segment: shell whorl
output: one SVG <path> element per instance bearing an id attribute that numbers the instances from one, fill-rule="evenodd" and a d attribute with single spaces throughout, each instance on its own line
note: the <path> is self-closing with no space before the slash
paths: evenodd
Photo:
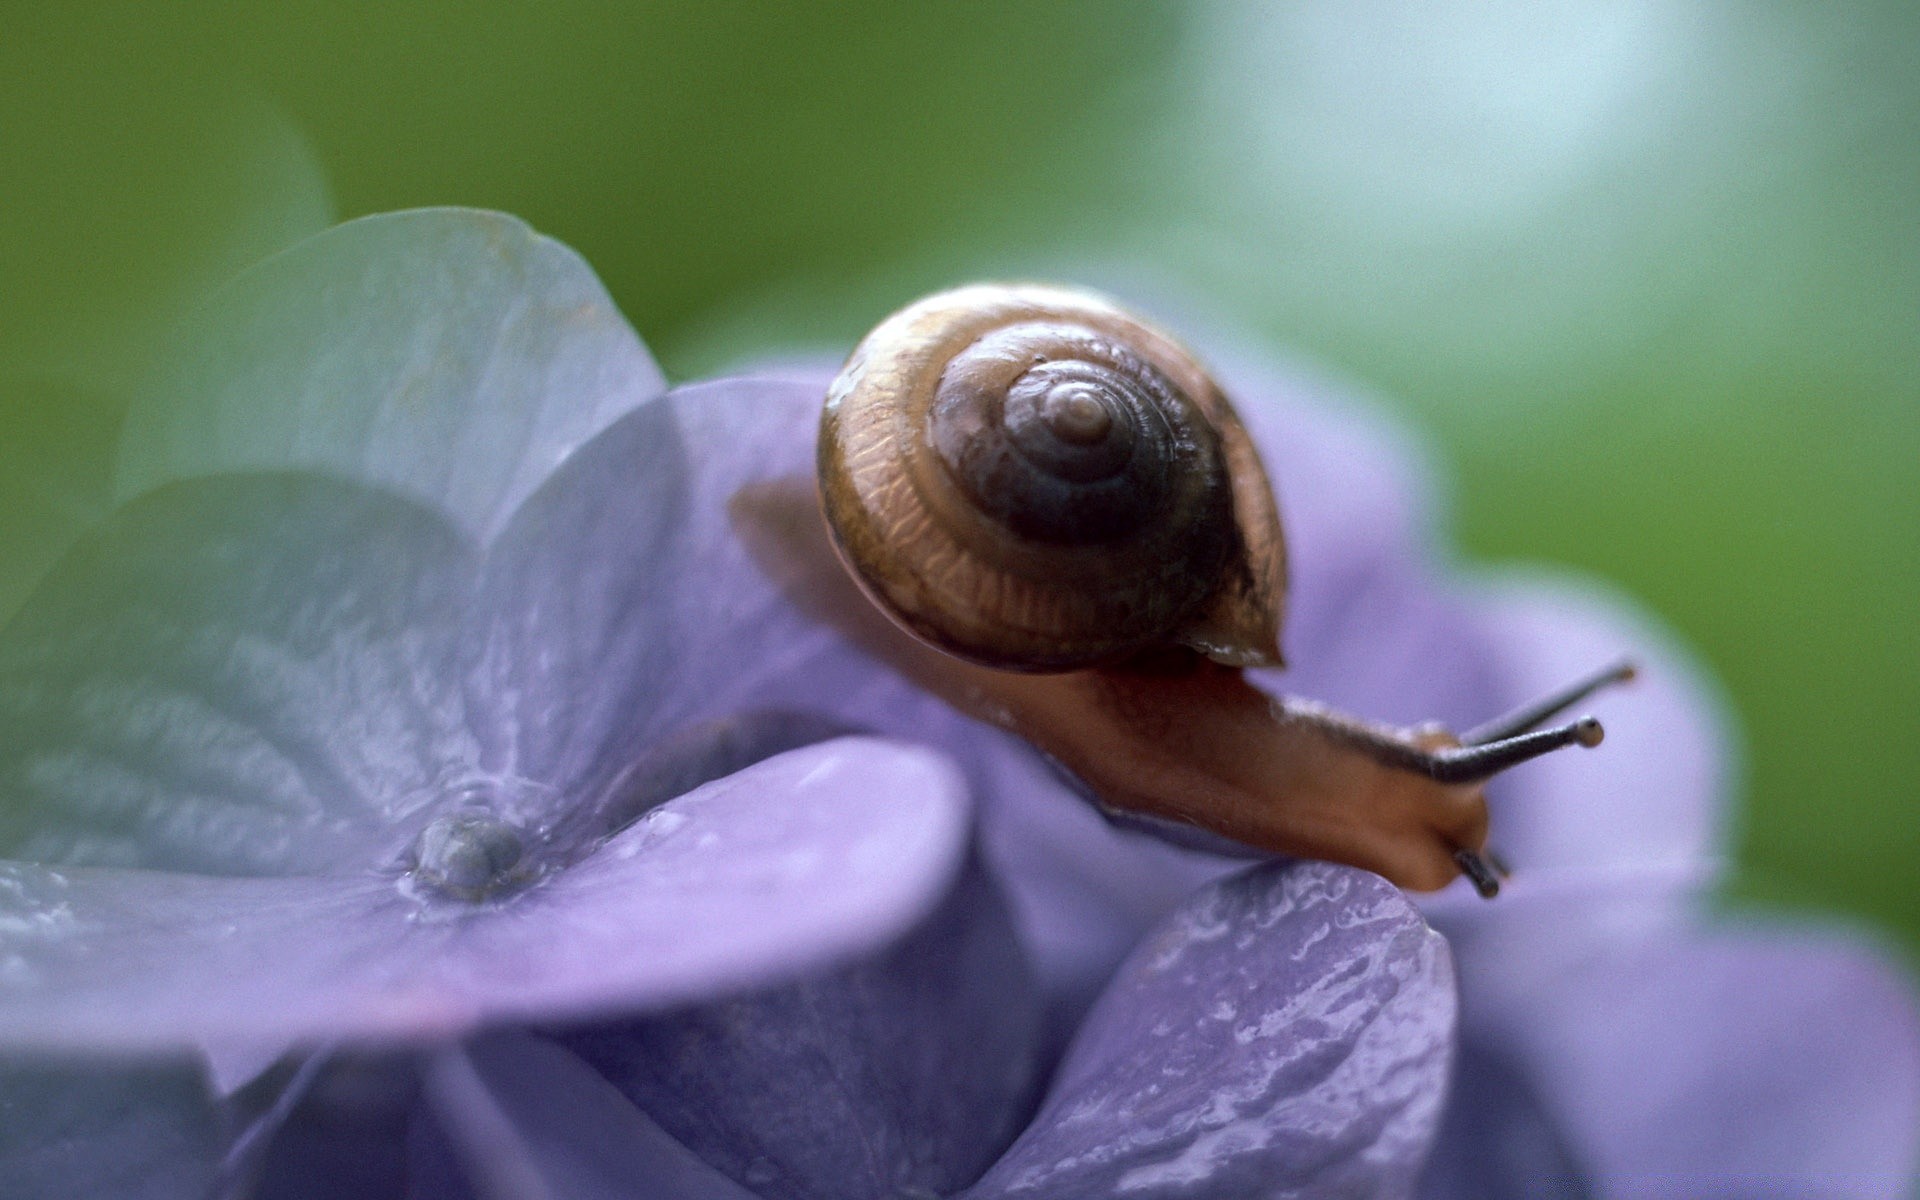
<path id="1" fill-rule="evenodd" d="M 1186 350 L 1097 295 L 1046 287 L 976 285 L 926 298 L 889 318 L 863 340 L 829 390 L 819 442 L 820 493 L 837 546 L 863 587 L 893 617 L 919 636 L 965 658 L 1014 670 L 1069 670 L 1118 660 L 1181 642 L 1234 665 L 1275 665 L 1285 562 L 1272 494 L 1250 440 L 1219 389 Z"/>

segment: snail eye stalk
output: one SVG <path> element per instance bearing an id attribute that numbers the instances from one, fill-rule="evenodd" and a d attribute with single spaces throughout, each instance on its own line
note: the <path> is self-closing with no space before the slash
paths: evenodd
<path id="1" fill-rule="evenodd" d="M 1456 784 L 1481 782 L 1505 770 L 1555 750 L 1574 745 L 1590 748 L 1600 745 L 1605 732 L 1598 720 L 1590 716 L 1552 728 L 1521 733 L 1495 740 L 1465 744 L 1457 748 L 1437 750 L 1416 758 L 1406 765 L 1442 783 Z"/>
<path id="2" fill-rule="evenodd" d="M 1540 699 L 1465 732 L 1461 737 L 1462 745 L 1480 746 L 1510 738 L 1526 732 L 1606 687 L 1632 681 L 1637 675 L 1637 665 L 1623 658 Z M 1592 742 L 1581 742 L 1585 745 L 1597 744 L 1597 738 Z"/>
<path id="3" fill-rule="evenodd" d="M 1499 860 L 1489 855 L 1485 857 L 1472 851 L 1463 849 L 1455 852 L 1454 859 L 1477 892 L 1482 898 L 1493 899 L 1500 893 L 1501 880 L 1492 863 Z"/>

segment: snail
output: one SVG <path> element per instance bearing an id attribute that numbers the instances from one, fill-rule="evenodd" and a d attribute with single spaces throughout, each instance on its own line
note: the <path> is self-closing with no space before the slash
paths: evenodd
<path id="1" fill-rule="evenodd" d="M 1496 772 L 1564 745 L 1597 746 L 1603 731 L 1593 718 L 1536 728 L 1596 690 L 1633 674 L 1619 663 L 1507 717 L 1457 738 L 1436 727 L 1402 730 L 1354 719 L 1310 701 L 1268 695 L 1245 678 L 1246 667 L 1279 666 L 1287 565 L 1281 517 L 1262 462 L 1226 395 L 1188 349 L 1107 299 L 1087 292 L 1035 285 L 971 285 L 920 300 L 883 321 L 856 348 L 825 397 L 817 455 L 819 503 L 836 557 L 887 623 L 852 617 L 860 638 L 959 709 L 1019 733 L 1071 772 L 1109 809 L 1193 825 L 1261 850 L 1346 862 L 1421 891 L 1441 887 L 1463 872 L 1484 896 L 1496 894 L 1503 867 L 1485 848 L 1488 816 L 1480 785 Z"/>

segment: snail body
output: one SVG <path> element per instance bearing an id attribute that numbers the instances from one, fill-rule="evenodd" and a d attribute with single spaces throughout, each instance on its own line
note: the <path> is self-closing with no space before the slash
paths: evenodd
<path id="1" fill-rule="evenodd" d="M 928 297 L 887 319 L 860 344 L 830 390 L 822 419 L 818 466 L 822 502 L 839 551 L 871 597 L 910 631 L 957 656 L 1006 670 L 1061 671 L 1117 662 L 1169 645 L 1184 645 L 1230 665 L 1277 665 L 1285 570 L 1283 542 L 1273 494 L 1250 439 L 1222 392 L 1185 348 L 1096 295 L 1051 287 L 976 285 Z"/>

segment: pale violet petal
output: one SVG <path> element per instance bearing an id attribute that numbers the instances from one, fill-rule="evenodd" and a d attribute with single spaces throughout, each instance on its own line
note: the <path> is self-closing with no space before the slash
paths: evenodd
<path id="1" fill-rule="evenodd" d="M 443 520 L 400 498 L 313 476 L 283 474 L 206 479 L 165 488 L 127 505 L 65 558 L 0 636 L 0 856 L 38 861 L 248 874 L 373 867 L 398 848 L 394 820 L 437 799 L 443 777 L 475 758 L 457 684 L 454 636 L 474 572 L 473 554 Z"/>
<path id="2" fill-rule="evenodd" d="M 469 691 L 499 708 L 502 745 L 488 752 L 514 771 L 589 802 L 618 774 L 665 742 L 750 712 L 811 712 L 856 727 L 947 747 L 967 722 L 794 606 L 753 558 L 730 509 L 741 492 L 776 480 L 796 484 L 810 507 L 813 433 L 823 396 L 801 383 L 734 378 L 683 388 L 619 421 L 575 454 L 524 507 L 494 543 L 472 647 L 477 659 Z"/>
<path id="3" fill-rule="evenodd" d="M 1408 725 L 1435 719 L 1459 728 L 1487 719 L 1498 700 L 1479 631 L 1444 576 L 1445 506 L 1426 456 L 1408 433 L 1379 410 L 1341 393 L 1334 385 L 1301 369 L 1242 351 L 1221 357 L 1221 379 L 1259 448 L 1278 499 L 1288 552 L 1289 590 L 1282 640 L 1289 669 L 1264 678 L 1273 689 L 1318 699 L 1372 719 Z"/>
<path id="4" fill-rule="evenodd" d="M 133 1200 L 200 1200 L 212 1193 L 226 1146 L 226 1124 L 201 1076 L 192 1065 L 167 1061 L 119 1064 L 97 1057 L 69 1061 L 20 1059 L 0 1060 L 0 1193 L 37 1200 L 97 1200 L 103 1196 Z"/>
<path id="5" fill-rule="evenodd" d="M 242 1046 L 454 1037 L 485 1023 L 550 1020 L 662 1009 L 761 987 L 871 954 L 923 920 L 954 883 L 968 839 L 969 807 L 963 783 L 943 759 L 931 752 L 870 739 L 839 739 L 782 754 L 697 789 L 659 808 L 584 858 L 514 894 L 474 903 L 425 894 L 418 881 L 375 872 L 337 877 L 232 878 L 8 863 L 0 871 L 0 1037 L 11 1046 L 132 1051 L 239 1041 Z"/>
<path id="6" fill-rule="evenodd" d="M 441 1052 L 427 1067 L 422 1094 L 433 1145 L 416 1136 L 409 1195 L 542 1198 L 553 1200 L 755 1200 L 754 1196 L 683 1147 L 588 1065 L 552 1041 L 522 1033 L 504 1033 L 482 1038 L 468 1047 Z"/>
<path id="7" fill-rule="evenodd" d="M 174 351 L 136 400 L 123 429 L 116 493 L 124 499 L 172 479 L 245 470 L 307 468 L 393 489 L 438 507 L 473 537 L 487 539 L 572 450 L 623 414 L 664 390 L 663 376 L 585 263 L 575 253 L 504 214 L 458 209 L 427 209 L 368 217 L 335 227 L 260 263 L 218 292 L 180 333 Z"/>
<path id="8" fill-rule="evenodd" d="M 681 532 L 688 523 L 689 471 L 710 466 L 688 458 L 669 403 L 656 400 L 627 415 L 577 451 L 518 511 L 491 547 L 468 640 L 472 663 L 468 691 L 499 714 L 500 745 L 488 747 L 488 757 L 580 800 L 595 792 L 647 748 L 684 727 L 677 697 L 709 690 L 713 679 L 744 664 L 738 656 L 709 662 L 686 652 L 690 632 L 673 619 L 694 604 L 724 608 L 732 581 L 690 571 Z"/>
<path id="9" fill-rule="evenodd" d="M 697 1007 L 680 1014 L 589 1027 L 564 1033 L 563 1039 L 686 1146 L 765 1200 L 890 1200 L 903 1195 L 951 1195 L 978 1177 L 1019 1132 L 1037 1091 L 1043 1066 L 1041 1004 L 998 890 L 977 866 L 969 870 L 935 913 L 887 951 L 829 974 L 745 998 Z"/>
<path id="10" fill-rule="evenodd" d="M 1061 1200 L 1129 1195 L 1217 1200 L 1243 1197 L 1408 1196 L 1440 1117 L 1454 1030 L 1453 975 L 1446 948 L 1399 892 L 1375 876 L 1330 864 L 1263 865 L 1223 881 L 1193 898 L 1144 940 L 1087 1019 L 1028 1132 L 966 1197 L 977 1200 L 1030 1196 Z"/>
<path id="11" fill-rule="evenodd" d="M 1462 946 L 1461 977 L 1470 979 L 1497 954 L 1539 959 L 1534 969 L 1489 977 L 1463 995 L 1465 1037 L 1495 1047 L 1522 1072 L 1598 1195 L 1626 1197 L 1906 1197 L 1920 1177 L 1920 1015 L 1912 979 L 1855 937 L 1813 928 L 1722 922 L 1712 928 L 1685 922 L 1629 939 L 1579 927 L 1594 900 L 1558 897 L 1516 907 L 1511 919 L 1528 927 L 1498 936 L 1476 929 L 1477 946 Z M 1593 925 L 1611 925 L 1603 911 Z"/>
<path id="12" fill-rule="evenodd" d="M 667 399 L 691 469 L 686 512 L 667 553 L 683 583 L 666 596 L 670 606 L 664 615 L 679 665 L 664 708 L 680 722 L 750 706 L 816 707 L 892 734 L 943 743 L 969 724 L 850 643 L 839 631 L 797 607 L 749 546 L 738 506 L 757 489 L 776 484 L 812 496 L 815 436 L 824 396 L 809 379 L 739 378 L 676 389 Z"/>

